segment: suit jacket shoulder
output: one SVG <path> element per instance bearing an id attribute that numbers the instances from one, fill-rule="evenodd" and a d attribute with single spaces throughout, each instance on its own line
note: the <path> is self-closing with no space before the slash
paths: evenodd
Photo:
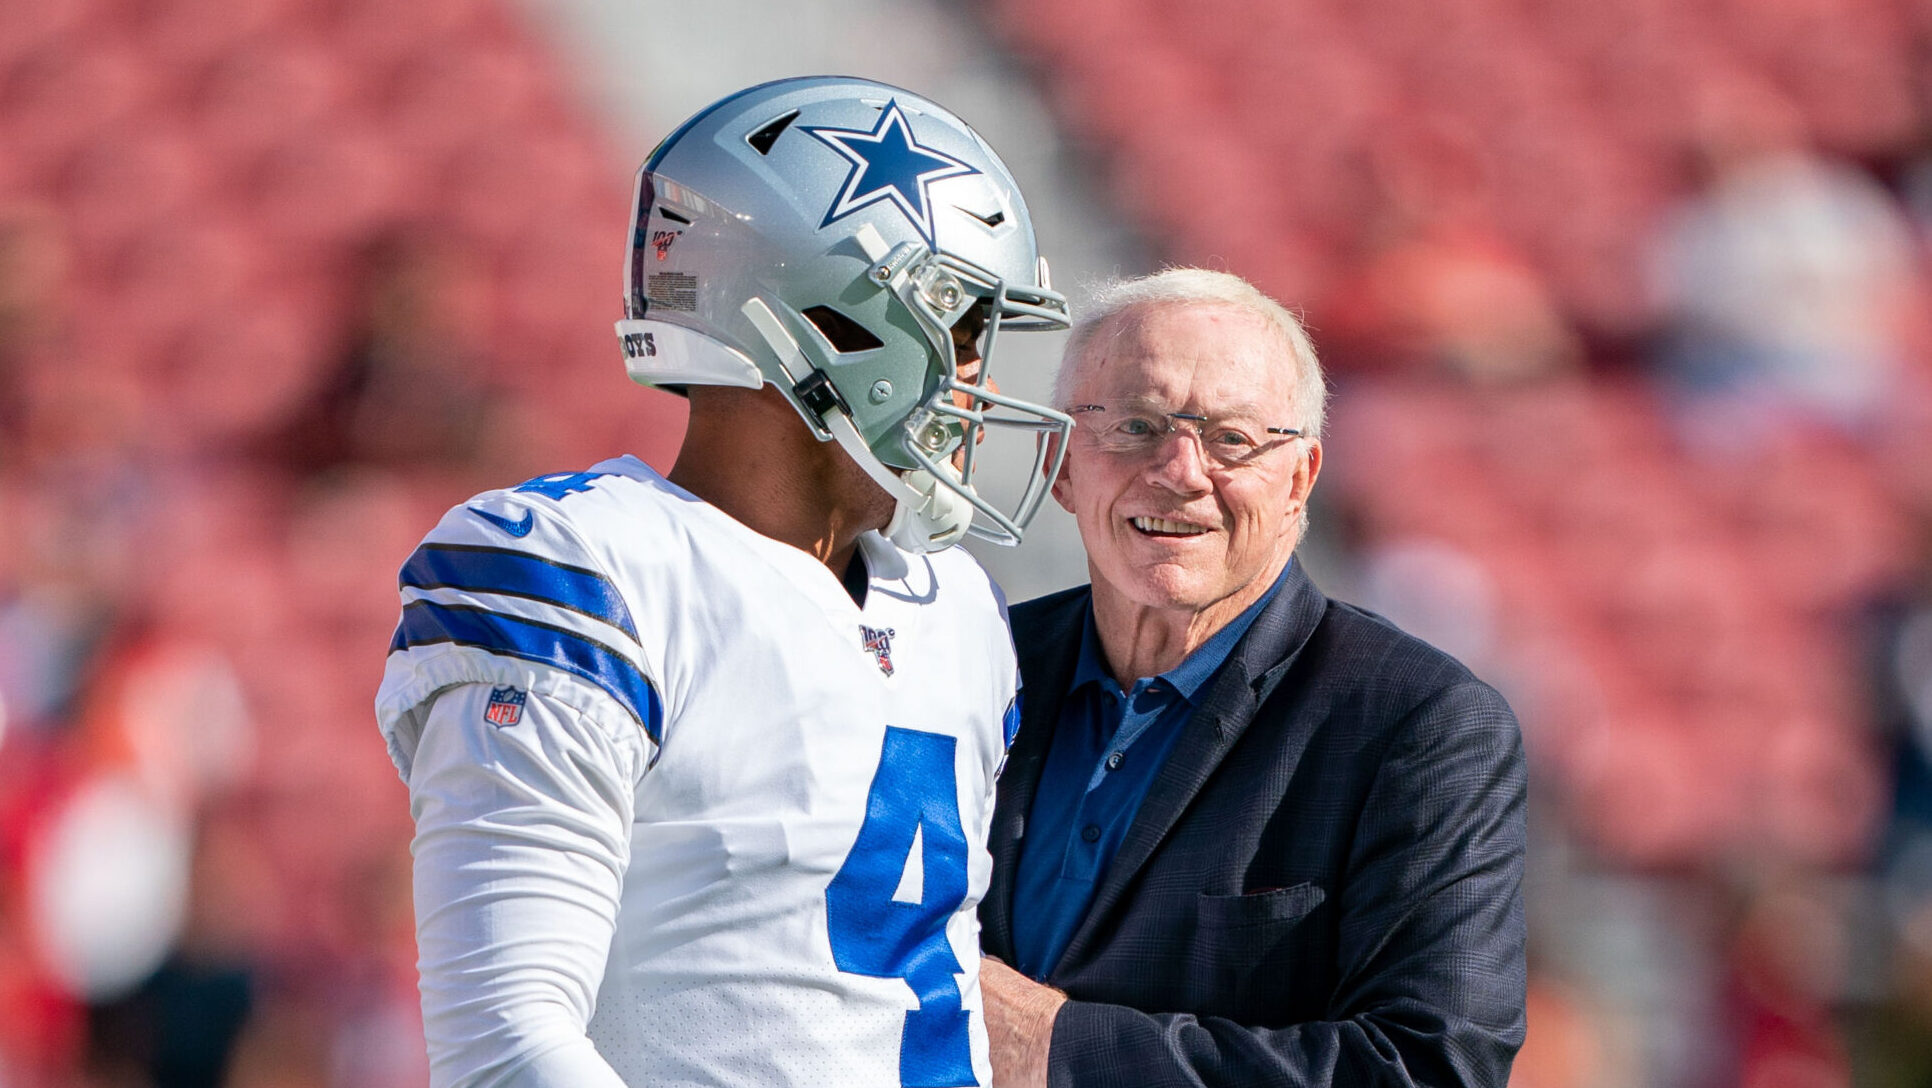
<path id="1" fill-rule="evenodd" d="M 1334 700 L 1352 717 L 1374 726 L 1393 729 L 1404 724 L 1421 705 L 1448 692 L 1463 689 L 1465 698 L 1502 704 L 1502 697 L 1450 654 L 1401 629 L 1382 616 L 1350 604 L 1333 600 L 1302 651 L 1293 673 L 1307 695 L 1319 701 Z"/>

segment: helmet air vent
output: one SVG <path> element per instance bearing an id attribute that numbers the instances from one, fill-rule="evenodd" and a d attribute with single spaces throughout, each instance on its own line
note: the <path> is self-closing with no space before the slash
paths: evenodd
<path id="1" fill-rule="evenodd" d="M 883 341 L 863 326 L 845 315 L 827 306 L 816 306 L 803 311 L 803 315 L 823 334 L 834 350 L 840 354 L 873 350 L 883 347 Z"/>
<path id="2" fill-rule="evenodd" d="M 750 134 L 746 138 L 748 144 L 762 156 L 768 155 L 779 136 L 799 117 L 801 111 L 793 110 L 768 123 Z"/>

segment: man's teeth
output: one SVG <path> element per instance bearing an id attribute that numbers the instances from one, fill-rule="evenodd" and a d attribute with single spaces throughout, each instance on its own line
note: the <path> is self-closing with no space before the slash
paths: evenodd
<path id="1" fill-rule="evenodd" d="M 1204 533 L 1208 531 L 1205 527 L 1159 518 L 1144 517 L 1131 518 L 1133 525 L 1141 531 L 1174 534 L 1184 534 L 1191 535 Z"/>

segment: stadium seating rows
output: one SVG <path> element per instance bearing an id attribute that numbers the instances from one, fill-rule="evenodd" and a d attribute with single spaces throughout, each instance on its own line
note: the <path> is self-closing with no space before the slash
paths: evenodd
<path id="1" fill-rule="evenodd" d="M 158 402 L 194 412 L 211 386 L 241 397 L 220 375 L 198 382 L 196 370 L 220 365 L 202 345 L 236 340 L 257 350 L 282 393 L 233 407 L 235 427 L 263 423 L 327 367 L 336 349 L 328 330 L 342 326 L 347 255 L 376 232 L 401 225 L 447 234 L 491 270 L 478 340 L 496 379 L 598 366 L 609 361 L 601 336 L 615 297 L 613 262 L 575 243 L 623 216 L 622 163 L 574 114 L 549 59 L 493 6 L 463 1 L 413 5 L 401 20 L 377 4 L 270 2 L 241 5 L 102 3 L 72 0 L 8 21 L 0 49 L 0 145 L 8 149 L 0 194 L 52 202 L 79 256 L 73 289 L 83 339 L 142 329 L 142 380 L 153 382 Z M 615 423 L 607 409 L 589 431 L 606 434 Z M 107 352 L 106 344 L 84 343 L 83 355 Z"/>
<path id="2" fill-rule="evenodd" d="M 1528 254 L 1580 321 L 1596 329 L 1626 333 L 1642 313 L 1641 246 L 1658 211 L 1688 186 L 1689 155 L 1720 100 L 1760 80 L 1791 94 L 1823 149 L 1863 159 L 1909 149 L 1920 118 L 1913 90 L 1907 8 L 1886 0 L 1782 0 L 1778 3 L 1528 0 L 1446 4 L 1399 0 L 1344 4 L 1312 0 L 1257 5 L 1236 0 L 1169 6 L 1137 0 L 1075 0 L 1044 12 L 1017 0 L 993 4 L 989 20 L 1014 50 L 1033 58 L 1067 120 L 1112 167 L 1123 202 L 1176 257 L 1220 259 L 1239 269 L 1282 269 L 1283 277 L 1266 284 L 1285 297 L 1318 302 L 1338 269 L 1333 260 L 1285 264 L 1270 240 L 1357 252 L 1378 225 L 1377 191 L 1418 170 L 1438 202 L 1456 197 L 1462 210 Z"/>

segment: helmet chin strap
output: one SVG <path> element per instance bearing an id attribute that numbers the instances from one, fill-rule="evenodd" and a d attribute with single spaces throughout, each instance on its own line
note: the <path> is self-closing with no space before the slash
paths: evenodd
<path id="1" fill-rule="evenodd" d="M 882 533 L 904 550 L 921 553 L 942 550 L 963 540 L 972 522 L 975 510 L 956 489 L 943 486 L 933 474 L 923 469 L 897 473 L 885 466 L 865 443 L 848 417 L 835 409 L 821 418 L 836 440 L 862 469 L 896 501 L 894 515 Z M 940 463 L 937 467 L 957 484 L 960 479 L 950 463 Z"/>
<path id="2" fill-rule="evenodd" d="M 859 434 L 848 415 L 836 405 L 815 414 L 815 422 L 829 432 L 851 458 L 895 501 L 895 512 L 882 533 L 900 548 L 917 553 L 940 551 L 962 540 L 973 522 L 974 508 L 955 487 L 946 486 L 931 472 L 923 469 L 899 473 L 884 465 Z M 785 389 L 795 389 L 799 380 L 793 371 L 809 374 L 815 371 L 794 340 L 763 300 L 753 297 L 740 309 L 775 354 L 781 373 L 768 376 Z M 935 465 L 956 486 L 961 479 L 948 461 Z"/>

